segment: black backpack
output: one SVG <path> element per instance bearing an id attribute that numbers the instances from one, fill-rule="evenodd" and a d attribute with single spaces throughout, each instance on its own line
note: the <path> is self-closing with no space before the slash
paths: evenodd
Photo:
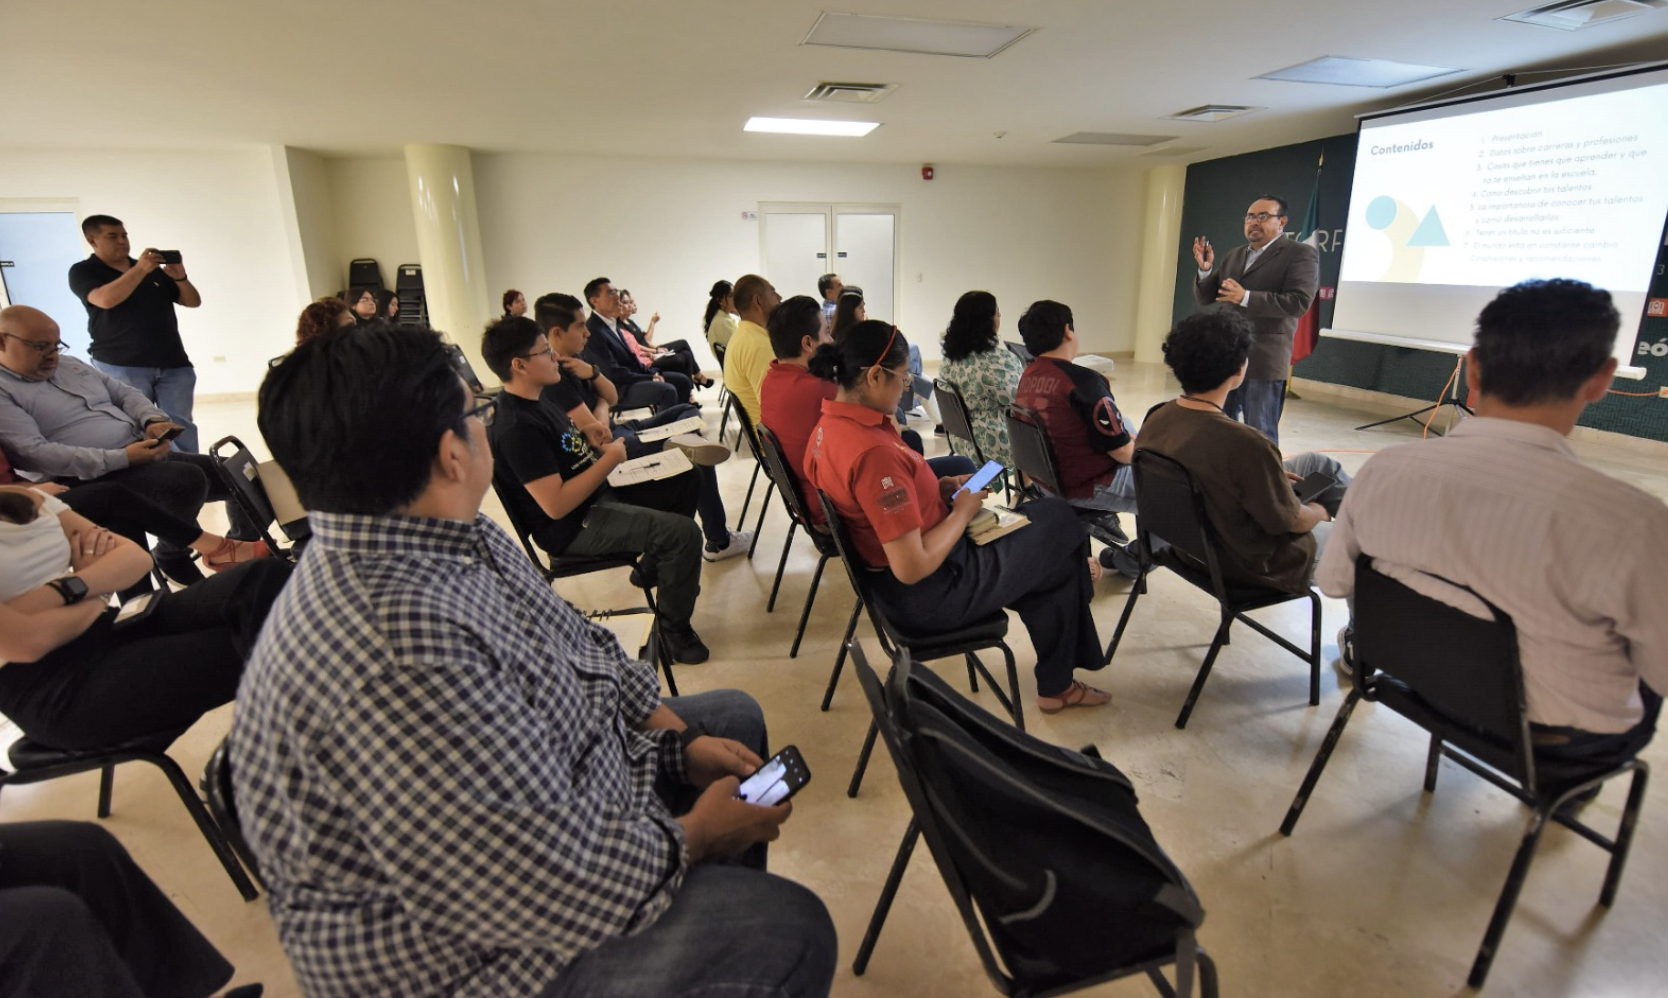
<path id="1" fill-rule="evenodd" d="M 1079 752 L 1052 745 L 1020 731 L 969 702 L 929 670 L 900 661 L 884 688 L 890 740 L 896 738 L 900 778 L 952 894 L 962 903 L 957 880 L 979 912 L 992 944 L 1020 991 L 1036 991 L 1087 978 L 1114 976 L 1145 963 L 1177 961 L 1179 983 L 1191 981 L 1195 959 L 1204 959 L 1206 994 L 1214 992 L 1214 973 L 1193 936 L 1205 913 L 1186 879 L 1160 847 L 1139 812 L 1130 780 L 1091 747 Z"/>

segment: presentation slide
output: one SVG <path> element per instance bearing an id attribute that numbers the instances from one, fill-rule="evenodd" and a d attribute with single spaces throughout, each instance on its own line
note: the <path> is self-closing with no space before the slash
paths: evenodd
<path id="1" fill-rule="evenodd" d="M 1399 336 L 1414 345 L 1467 346 L 1477 312 L 1502 288 L 1530 278 L 1574 277 L 1611 291 L 1624 318 L 1617 354 L 1626 366 L 1668 215 L 1668 69 L 1620 79 L 1524 93 L 1505 91 L 1500 98 L 1365 120 L 1361 125 L 1333 332 L 1390 342 Z"/>

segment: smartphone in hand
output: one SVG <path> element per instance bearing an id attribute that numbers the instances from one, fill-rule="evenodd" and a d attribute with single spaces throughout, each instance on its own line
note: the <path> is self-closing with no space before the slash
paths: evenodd
<path id="1" fill-rule="evenodd" d="M 1293 488 L 1300 502 L 1307 504 L 1336 484 L 1336 480 L 1329 474 L 1325 472 L 1316 472 L 1293 484 Z"/>
<path id="2" fill-rule="evenodd" d="M 183 260 L 182 252 L 178 250 L 157 250 L 160 256 L 164 265 L 178 265 L 182 264 Z"/>
<path id="3" fill-rule="evenodd" d="M 1004 470 L 1004 465 L 999 462 L 990 460 L 962 485 L 952 497 L 963 492 L 978 492 L 983 490 L 995 480 Z"/>
<path id="4" fill-rule="evenodd" d="M 790 798 L 809 782 L 811 774 L 796 746 L 789 746 L 784 748 L 739 785 L 737 798 L 747 802 L 767 806 L 778 804 Z"/>
<path id="5" fill-rule="evenodd" d="M 173 440 L 182 435 L 185 431 L 185 427 L 176 424 L 165 431 L 156 438 L 157 441 L 165 443 Z"/>

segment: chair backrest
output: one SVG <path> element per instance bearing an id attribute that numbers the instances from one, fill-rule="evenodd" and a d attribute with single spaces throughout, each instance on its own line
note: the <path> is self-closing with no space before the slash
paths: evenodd
<path id="1" fill-rule="evenodd" d="M 756 438 L 760 446 L 759 453 L 768 474 L 781 492 L 792 520 L 817 535 L 824 531 L 813 521 L 805 504 L 800 478 L 790 465 L 779 441 L 773 432 L 761 424 L 757 429 Z"/>
<path id="2" fill-rule="evenodd" d="M 470 390 L 478 396 L 485 392 L 483 384 L 474 370 L 467 356 L 457 344 L 444 344 L 444 349 L 458 375 L 464 379 Z"/>
<path id="3" fill-rule="evenodd" d="M 871 579 L 878 570 L 867 566 L 851 540 L 849 529 L 831 499 L 822 490 L 817 490 L 817 496 L 825 515 L 825 521 L 854 592 L 865 609 L 879 641 L 888 656 L 893 656 L 901 643 L 896 632 L 877 600 L 873 598 Z"/>
<path id="4" fill-rule="evenodd" d="M 397 269 L 396 288 L 403 295 L 407 293 L 422 294 L 424 290 L 424 282 L 420 264 L 409 263 L 400 265 Z"/>
<path id="5" fill-rule="evenodd" d="M 1422 593 L 1380 572 L 1367 552 L 1357 560 L 1353 610 L 1354 656 L 1366 699 L 1380 701 L 1532 789 L 1534 769 L 1515 626 L 1511 617 L 1465 586 L 1454 587 L 1476 598 L 1494 616 L 1484 619 Z"/>
<path id="6" fill-rule="evenodd" d="M 1007 408 L 1006 417 L 1010 445 L 1016 466 L 1025 476 L 1041 485 L 1048 491 L 1056 495 L 1062 494 L 1058 470 L 1052 446 L 1040 416 L 1033 409 L 1014 403 Z"/>
<path id="7" fill-rule="evenodd" d="M 1156 536 L 1208 570 L 1213 588 L 1219 597 L 1226 593 L 1217 552 L 1218 542 L 1207 514 L 1203 492 L 1187 468 L 1175 459 L 1151 450 L 1137 447 L 1132 461 L 1137 507 L 1140 511 L 1137 521 L 1143 550 L 1151 555 L 1151 538 Z"/>
<path id="8" fill-rule="evenodd" d="M 361 258 L 350 261 L 349 286 L 355 290 L 367 288 L 379 293 L 384 290 L 384 286 L 379 265 L 375 259 Z"/>
<path id="9" fill-rule="evenodd" d="M 242 831 L 235 800 L 227 742 L 223 738 L 211 755 L 205 767 L 202 784 L 210 814 L 239 858 L 258 880 L 262 879 L 254 856 Z"/>
<path id="10" fill-rule="evenodd" d="M 906 655 L 894 655 L 891 674 L 883 684 L 853 640 L 850 655 L 918 825 L 991 981 L 1005 994 L 1056 993 L 1134 972 L 1168 951 L 1190 964 L 1197 948 L 1194 932 L 1205 914 L 1186 879 L 1157 844 L 1137 808 L 1134 789 L 1126 776 L 1091 752 L 1075 754 L 1020 732 L 966 700 L 928 670 L 915 667 Z"/>
<path id="11" fill-rule="evenodd" d="M 233 500 L 257 528 L 262 539 L 275 554 L 286 555 L 286 550 L 272 534 L 270 528 L 279 518 L 263 483 L 259 462 L 247 446 L 234 436 L 226 436 L 215 442 L 208 453 L 214 460 L 222 482 L 232 494 Z M 306 520 L 302 518 L 282 524 L 285 534 L 298 544 L 311 536 Z"/>
<path id="12" fill-rule="evenodd" d="M 934 386 L 945 431 L 952 441 L 964 441 L 970 446 L 972 454 L 981 465 L 986 461 L 978 445 L 965 399 L 955 383 L 942 379 L 936 379 Z"/>
<path id="13" fill-rule="evenodd" d="M 738 402 L 733 406 L 751 453 L 756 461 L 760 461 L 761 450 L 757 430 L 753 422 L 743 406 Z M 776 481 L 775 476 L 771 475 L 767 466 L 766 472 L 772 482 Z"/>
<path id="14" fill-rule="evenodd" d="M 1018 358 L 1022 364 L 1027 365 L 1036 358 L 1021 341 L 1004 341 L 1004 346 Z"/>
<path id="15" fill-rule="evenodd" d="M 499 481 L 497 474 L 494 474 L 492 482 L 493 489 L 510 523 L 511 527 L 536 569 L 548 581 L 554 580 L 555 576 L 554 559 L 548 559 L 542 555 L 532 539 L 532 527 L 519 516 L 517 511 L 518 507 L 509 500 L 505 493 L 506 486 Z M 494 447 L 494 457 L 497 462 L 497 453 Z"/>

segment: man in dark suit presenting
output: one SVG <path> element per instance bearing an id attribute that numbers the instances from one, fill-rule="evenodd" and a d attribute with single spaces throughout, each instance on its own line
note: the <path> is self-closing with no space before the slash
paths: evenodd
<path id="1" fill-rule="evenodd" d="M 1315 297 L 1318 283 L 1318 254 L 1313 246 L 1283 238 L 1289 212 L 1284 199 L 1274 195 L 1262 195 L 1250 205 L 1244 218 L 1244 232 L 1249 244 L 1229 251 L 1219 267 L 1208 238 L 1195 238 L 1192 252 L 1199 270 L 1193 294 L 1200 305 L 1216 303 L 1242 309 L 1252 323 L 1253 343 L 1244 382 L 1230 393 L 1223 410 L 1230 418 L 1241 419 L 1278 445 L 1278 426 L 1282 411 L 1296 325 Z"/>

